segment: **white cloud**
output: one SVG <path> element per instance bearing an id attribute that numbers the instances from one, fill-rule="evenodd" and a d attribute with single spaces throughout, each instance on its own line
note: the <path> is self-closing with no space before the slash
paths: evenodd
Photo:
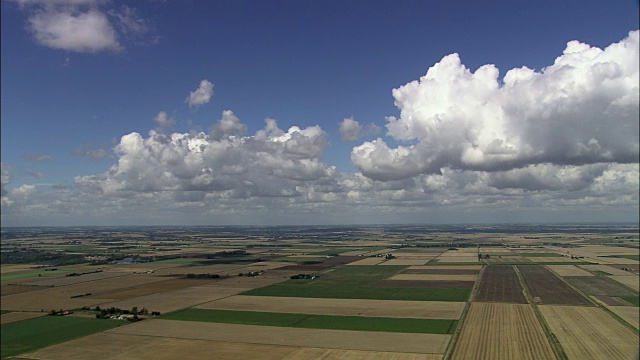
<path id="1" fill-rule="evenodd" d="M 158 125 L 159 128 L 164 129 L 170 128 L 171 126 L 175 125 L 176 121 L 172 118 L 168 116 L 166 112 L 162 111 L 155 116 L 154 120 Z"/>
<path id="2" fill-rule="evenodd" d="M 209 102 L 213 94 L 213 89 L 214 85 L 206 79 L 201 81 L 199 87 L 195 91 L 191 92 L 185 101 L 189 104 L 190 107 L 195 106 L 200 106 L 205 104 Z"/>
<path id="3" fill-rule="evenodd" d="M 509 70 L 500 83 L 497 68 L 492 65 L 484 65 L 472 73 L 461 63 L 457 54 L 448 55 L 429 69 L 426 75 L 393 91 L 395 102 L 400 110 L 400 118 L 388 117 L 388 135 L 399 141 L 413 141 L 414 145 L 391 148 L 381 139 L 363 144 L 353 149 L 351 157 L 354 165 L 366 175 L 379 180 L 388 180 L 440 172 L 442 168 L 496 171 L 547 163 L 561 165 L 577 165 L 603 162 L 636 163 L 639 159 L 638 123 L 639 87 L 639 31 L 633 31 L 625 39 L 602 50 L 576 41 L 569 42 L 563 54 L 551 65 L 538 72 L 525 67 Z"/>
<path id="4" fill-rule="evenodd" d="M 77 177 L 76 184 L 84 190 L 105 194 L 118 195 L 125 191 L 145 192 L 164 191 L 202 191 L 230 198 L 271 197 L 287 197 L 299 195 L 296 187 L 300 181 L 316 181 L 326 176 L 327 168 L 319 159 L 326 143 L 324 131 L 317 126 L 303 129 L 294 126 L 286 132 L 279 129 L 273 120 L 267 120 L 267 127 L 253 136 L 239 136 L 246 128 L 231 111 L 225 111 L 222 118 L 213 128 L 212 135 L 202 133 L 173 133 L 168 136 L 152 129 L 146 139 L 136 132 L 123 136 L 115 150 L 119 163 L 102 175 Z"/>
<path id="5" fill-rule="evenodd" d="M 98 148 L 98 149 L 93 148 L 89 145 L 82 145 L 72 150 L 72 154 L 76 156 L 81 156 L 90 158 L 94 160 L 100 160 L 109 157 L 109 153 L 107 150 Z"/>
<path id="6" fill-rule="evenodd" d="M 117 34 L 104 13 L 94 9 L 83 12 L 64 10 L 50 10 L 38 11 L 29 18 L 29 27 L 37 41 L 42 45 L 56 49 L 79 52 L 97 52 L 105 50 L 118 51 L 123 49 L 118 40 Z"/>
<path id="7" fill-rule="evenodd" d="M 348 118 L 345 118 L 340 124 L 339 130 L 342 135 L 342 140 L 346 142 L 352 142 L 358 140 L 360 137 L 368 135 L 377 134 L 380 132 L 380 128 L 374 124 L 370 124 L 363 126 L 357 121 L 352 117 Z"/>
<path id="8" fill-rule="evenodd" d="M 24 154 L 22 157 L 23 160 L 32 161 L 36 162 L 49 161 L 53 159 L 50 155 L 42 154 Z"/>

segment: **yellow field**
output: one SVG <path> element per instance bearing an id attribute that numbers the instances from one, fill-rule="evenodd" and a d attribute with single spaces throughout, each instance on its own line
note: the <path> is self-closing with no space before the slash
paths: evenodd
<path id="1" fill-rule="evenodd" d="M 547 265 L 547 267 L 556 273 L 560 276 L 564 277 L 565 276 L 595 276 L 590 272 L 573 265 Z"/>
<path id="2" fill-rule="evenodd" d="M 398 258 L 394 259 L 391 259 L 382 263 L 378 264 L 381 265 L 422 265 L 426 264 L 429 260 L 430 259 L 403 259 Z"/>
<path id="3" fill-rule="evenodd" d="M 448 265 L 442 266 L 434 265 L 432 266 L 412 266 L 408 268 L 411 269 L 421 270 L 426 269 L 433 269 L 444 270 L 442 269 L 449 270 L 454 269 L 475 270 L 479 270 L 481 269 L 483 265 Z"/>
<path id="4" fill-rule="evenodd" d="M 589 307 L 541 305 L 539 308 L 552 331 L 557 337 L 564 350 L 570 359 L 631 359 L 637 355 L 639 343 L 637 335 L 617 321 L 600 308 Z"/>
<path id="5" fill-rule="evenodd" d="M 4 265 L 0 266 L 0 274 L 3 274 L 15 272 L 30 270 L 31 270 L 38 265 L 22 264 L 19 264 L 15 265 Z"/>
<path id="6" fill-rule="evenodd" d="M 256 344 L 267 344 L 291 346 L 375 351 L 443 354 L 451 336 L 439 334 L 428 334 L 373 332 L 340 330 L 310 329 L 213 323 L 154 319 L 138 322 L 130 325 L 108 330 L 107 333 L 134 335 L 141 335 L 206 340 L 234 342 L 244 342 Z"/>
<path id="7" fill-rule="evenodd" d="M 205 359 L 228 360 L 246 359 L 269 360 L 280 360 L 301 349 L 297 347 L 262 344 L 255 344 L 161 337 L 115 334 L 103 332 L 67 342 L 62 344 L 51 346 L 32 353 L 19 355 L 24 359 L 55 360 L 74 360 L 97 359 L 128 360 L 187 359 Z"/>
<path id="8" fill-rule="evenodd" d="M 475 281 L 478 276 L 473 274 L 465 275 L 457 275 L 435 274 L 399 274 L 393 276 L 388 279 L 391 280 L 398 280 L 421 281 Z"/>
<path id="9" fill-rule="evenodd" d="M 381 257 L 367 257 L 369 258 L 364 258 L 361 260 L 346 264 L 347 265 L 376 265 L 384 261 L 385 261 L 385 259 Z"/>
<path id="10" fill-rule="evenodd" d="M 98 304 L 103 308 L 115 307 L 123 309 L 129 309 L 135 306 L 141 309 L 144 307 L 151 311 L 158 311 L 164 313 L 181 309 L 237 294 L 247 290 L 243 288 L 231 288 L 207 285 L 203 285 L 177 290 L 164 292 L 110 302 L 105 302 Z"/>
<path id="11" fill-rule="evenodd" d="M 254 296 L 237 295 L 199 305 L 198 308 L 227 310 L 235 310 L 273 312 L 331 315 L 356 316 L 387 317 L 432 319 L 459 319 L 465 306 L 465 302 L 414 301 L 384 300 L 340 299 L 312 298 L 288 298 L 284 304 L 282 297 Z"/>
<path id="12" fill-rule="evenodd" d="M 471 306 L 459 337 L 457 341 L 451 359 L 527 359 L 536 360 L 556 358 L 546 337 L 530 305 L 518 304 L 486 303 L 479 303 L 473 302 Z"/>
<path id="13" fill-rule="evenodd" d="M 0 315 L 0 325 L 2 325 L 13 322 L 34 318 L 47 315 L 47 313 L 43 312 L 11 312 Z"/>
<path id="14" fill-rule="evenodd" d="M 186 339 L 105 333 L 99 333 L 19 356 L 25 359 L 60 360 L 106 359 L 121 360 L 127 359 L 138 360 L 179 359 L 197 359 L 214 358 L 218 360 L 257 359 L 258 360 L 306 360 L 310 359 L 339 360 L 441 360 L 443 355 L 367 351 L 300 347 L 203 340 Z"/>
<path id="15" fill-rule="evenodd" d="M 640 308 L 633 306 L 607 306 L 607 308 L 633 326 L 638 330 L 640 327 Z"/>
<path id="16" fill-rule="evenodd" d="M 334 360 L 419 360 L 441 360 L 444 356 L 433 354 L 416 354 L 404 353 L 382 352 L 334 349 L 307 348 L 303 348 L 287 356 L 282 360 L 307 360 L 311 359 Z"/>
<path id="17" fill-rule="evenodd" d="M 640 279 L 638 275 L 632 275 L 630 276 L 610 276 L 610 278 L 629 287 L 633 289 L 637 292 L 640 291 L 640 282 L 639 284 Z"/>

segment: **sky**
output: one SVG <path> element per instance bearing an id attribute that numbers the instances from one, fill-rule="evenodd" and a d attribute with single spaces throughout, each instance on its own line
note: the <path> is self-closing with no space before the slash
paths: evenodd
<path id="1" fill-rule="evenodd" d="M 391 1 L 231 0 L 227 1 L 1 0 L 1 226 L 100 225 L 248 225 L 441 223 L 639 222 L 639 11 L 638 1 Z"/>

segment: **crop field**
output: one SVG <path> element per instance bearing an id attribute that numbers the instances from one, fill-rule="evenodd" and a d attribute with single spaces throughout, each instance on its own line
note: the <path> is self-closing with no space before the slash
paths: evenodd
<path id="1" fill-rule="evenodd" d="M 246 290 L 241 288 L 233 288 L 205 285 L 188 288 L 136 297 L 110 302 L 103 302 L 98 304 L 103 308 L 115 307 L 125 309 L 129 309 L 135 306 L 139 308 L 145 307 L 151 311 L 159 311 L 163 313 L 177 310 L 222 298 L 237 294 Z"/>
<path id="2" fill-rule="evenodd" d="M 375 265 L 385 261 L 385 259 L 381 257 L 372 257 L 368 258 L 365 258 L 345 265 L 348 265 L 346 266 L 361 265 Z"/>
<path id="3" fill-rule="evenodd" d="M 267 312 L 276 312 L 308 314 L 356 316 L 387 317 L 430 319 L 448 319 L 452 320 L 459 319 L 465 305 L 465 302 L 434 302 L 387 300 L 337 299 L 309 298 L 290 298 L 284 305 L 281 297 L 253 296 L 246 296 L 238 295 L 224 298 L 196 306 L 203 309 L 232 310 L 245 310 Z"/>
<path id="4" fill-rule="evenodd" d="M 31 285 L 40 286 L 63 286 L 99 280 L 119 277 L 126 276 L 126 273 L 114 272 L 110 272 L 102 271 L 104 272 L 99 272 L 81 275 L 79 276 L 65 276 L 61 277 L 44 279 L 35 281 L 30 281 L 25 284 Z"/>
<path id="5" fill-rule="evenodd" d="M 45 316 L 32 319 L 9 323 L 1 325 L 1 349 L 1 357 L 6 357 L 41 348 L 98 332 L 121 325 L 121 322 L 103 321 L 95 319 L 49 316 Z"/>
<path id="6" fill-rule="evenodd" d="M 564 279 L 585 293 L 591 295 L 620 296 L 633 296 L 638 294 L 629 288 L 605 276 L 594 276 L 592 277 L 567 277 Z"/>
<path id="7" fill-rule="evenodd" d="M 475 301 L 494 302 L 502 302 L 526 304 L 527 301 L 524 295 L 522 287 L 513 266 L 507 265 L 493 265 L 485 267 L 483 271 L 475 298 Z"/>
<path id="8" fill-rule="evenodd" d="M 436 268 L 416 269 L 412 267 L 401 272 L 401 274 L 431 274 L 454 275 L 477 275 L 480 270 L 468 269 L 446 268 L 448 269 Z"/>
<path id="9" fill-rule="evenodd" d="M 474 282 L 478 276 L 474 274 L 461 275 L 453 274 L 455 275 L 445 274 L 420 274 L 400 273 L 402 274 L 395 275 L 389 278 L 389 280 L 402 281 L 457 281 Z"/>
<path id="10" fill-rule="evenodd" d="M 409 258 L 403 259 L 397 258 L 395 259 L 387 260 L 387 261 L 377 264 L 379 265 L 390 266 L 396 266 L 400 265 L 405 266 L 418 265 L 422 265 L 426 264 L 429 260 L 430 259 L 413 259 Z"/>
<path id="11" fill-rule="evenodd" d="M 622 276 L 633 275 L 633 273 L 623 270 L 620 269 L 616 267 L 607 265 L 580 265 L 580 267 L 586 270 L 591 271 L 600 271 L 605 273 L 609 275 Z M 625 266 L 620 266 L 623 267 Z"/>
<path id="12" fill-rule="evenodd" d="M 323 315 L 268 312 L 223 310 L 201 309 L 192 308 L 176 312 L 163 316 L 164 319 L 175 320 L 257 325 L 287 327 L 347 330 L 415 333 L 452 334 L 457 324 L 456 320 L 434 319 L 397 318 Z"/>
<path id="13" fill-rule="evenodd" d="M 277 284 L 244 292 L 242 295 L 261 296 L 297 297 L 318 298 L 359 299 L 394 300 L 425 301 L 467 301 L 471 291 L 471 288 L 419 288 L 399 287 L 395 288 L 389 287 L 368 287 L 346 286 L 314 286 L 292 285 L 287 283 L 285 284 Z"/>
<path id="14" fill-rule="evenodd" d="M 637 329 L 640 328 L 640 307 L 624 306 L 608 306 L 609 311 L 610 310 Z"/>
<path id="15" fill-rule="evenodd" d="M 179 279 L 170 279 L 162 281 L 149 283 L 123 289 L 115 289 L 111 291 L 89 296 L 89 297 L 114 299 L 115 300 L 124 299 L 177 290 L 195 286 L 209 284 L 215 280 L 207 279 L 191 279 L 181 278 Z"/>
<path id="16" fill-rule="evenodd" d="M 418 281 L 402 280 L 381 280 L 374 284 L 375 287 L 384 288 L 421 288 L 426 289 L 431 288 L 454 289 L 471 289 L 475 283 L 475 281 L 428 281 L 422 280 Z"/>
<path id="17" fill-rule="evenodd" d="M 6 295 L 17 294 L 31 291 L 44 289 L 42 288 L 44 287 L 29 285 L 4 285 L 0 286 L 0 295 L 2 296 Z"/>
<path id="18" fill-rule="evenodd" d="M 546 266 L 557 274 L 562 277 L 573 276 L 593 276 L 593 274 L 588 271 L 578 267 L 574 265 L 548 265 Z"/>
<path id="19" fill-rule="evenodd" d="M 474 303 L 471 306 L 459 337 L 454 348 L 451 359 L 529 359 L 533 360 L 552 359 L 556 358 L 540 324 L 537 319 L 530 305 L 518 304 Z"/>
<path id="20" fill-rule="evenodd" d="M 570 359 L 633 359 L 638 353 L 638 336 L 613 318 L 600 308 L 591 307 L 542 305 L 539 308 L 552 331 L 556 336 L 564 350 Z"/>
<path id="21" fill-rule="evenodd" d="M 2 325 L 10 323 L 43 316 L 47 315 L 47 313 L 41 312 L 10 312 L 4 313 L 0 316 L 0 325 Z"/>
<path id="22" fill-rule="evenodd" d="M 412 266 L 407 269 L 410 270 L 437 270 L 435 269 L 442 270 L 476 270 L 477 272 L 482 269 L 483 265 L 477 264 L 479 265 L 461 265 L 457 264 L 447 265 L 433 265 L 429 264 L 424 266 Z"/>
<path id="23" fill-rule="evenodd" d="M 140 335 L 192 339 L 251 343 L 305 347 L 375 351 L 407 353 L 443 354 L 452 335 L 439 334 L 398 333 L 342 330 L 313 329 L 278 327 L 216 323 L 156 319 L 141 322 L 107 331 L 107 333 Z"/>
<path id="24" fill-rule="evenodd" d="M 640 280 L 639 276 L 635 275 L 637 276 L 610 276 L 610 278 L 620 283 L 625 285 L 634 290 L 637 292 L 640 291 Z"/>
<path id="25" fill-rule="evenodd" d="M 548 269 L 540 265 L 525 265 L 516 267 L 520 271 L 531 294 L 535 298 L 539 298 L 542 304 L 573 305 L 592 305 L 591 302 L 565 283 Z"/>

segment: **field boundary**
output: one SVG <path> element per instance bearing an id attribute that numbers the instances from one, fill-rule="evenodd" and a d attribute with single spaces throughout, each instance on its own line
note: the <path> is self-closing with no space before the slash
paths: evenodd
<path id="1" fill-rule="evenodd" d="M 517 266 L 513 266 L 514 270 L 523 289 L 524 295 L 528 302 L 529 306 L 532 306 L 535 315 L 543 329 L 545 335 L 551 346 L 551 348 L 554 353 L 559 360 L 568 360 L 568 357 L 562 346 L 559 341 L 559 340 L 553 332 L 535 303 L 530 293 L 523 276 L 520 272 Z"/>

